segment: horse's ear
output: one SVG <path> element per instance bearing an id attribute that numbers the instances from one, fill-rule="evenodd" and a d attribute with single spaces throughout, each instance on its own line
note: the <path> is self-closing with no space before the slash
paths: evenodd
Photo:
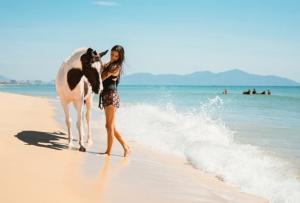
<path id="1" fill-rule="evenodd" d="M 101 57 L 107 54 L 108 50 L 104 51 L 100 53 L 99 52 L 100 57 Z"/>
<path id="2" fill-rule="evenodd" d="M 82 70 L 75 68 L 73 68 L 69 70 L 67 74 L 67 82 L 70 89 L 71 90 L 73 90 L 77 85 L 80 81 L 82 76 L 83 76 L 83 74 Z"/>
<path id="3" fill-rule="evenodd" d="M 91 56 L 94 50 L 92 48 L 88 48 L 86 54 L 87 52 L 87 55 Z"/>
<path id="4" fill-rule="evenodd" d="M 86 53 L 83 54 L 80 58 L 80 59 L 82 63 L 82 64 L 83 69 L 85 65 L 86 66 L 90 63 L 93 56 L 94 50 L 92 48 L 88 48 L 86 52 Z"/>
<path id="5" fill-rule="evenodd" d="M 100 85 L 100 76 L 96 68 L 93 68 L 91 67 L 87 69 L 84 72 L 84 74 L 88 80 L 92 87 L 92 91 L 97 94 L 99 93 Z"/>

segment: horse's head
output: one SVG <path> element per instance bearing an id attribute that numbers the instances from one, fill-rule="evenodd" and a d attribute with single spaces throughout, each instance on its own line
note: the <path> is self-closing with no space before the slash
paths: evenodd
<path id="1" fill-rule="evenodd" d="M 109 50 L 103 51 L 105 52 L 98 53 L 94 50 L 92 48 L 88 48 L 86 52 L 86 53 L 81 56 L 82 68 L 83 73 L 88 80 L 92 87 L 93 92 L 97 94 L 99 92 L 101 79 L 100 72 L 100 61 L 101 57 L 105 55 L 108 51 Z"/>
<path id="2" fill-rule="evenodd" d="M 85 59 L 88 64 L 92 65 L 92 64 L 100 61 L 100 58 L 104 56 L 109 51 L 107 50 L 103 52 L 97 53 L 97 51 L 92 49 L 93 48 L 88 48 L 87 52 L 84 54 L 86 58 Z"/>

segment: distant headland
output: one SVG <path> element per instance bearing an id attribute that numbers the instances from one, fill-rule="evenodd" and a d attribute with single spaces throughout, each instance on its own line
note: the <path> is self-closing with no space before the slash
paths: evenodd
<path id="1" fill-rule="evenodd" d="M 188 85 L 211 86 L 299 86 L 300 83 L 289 79 L 277 76 L 270 75 L 266 76 L 248 73 L 238 69 L 234 69 L 228 71 L 216 73 L 209 71 L 201 71 L 183 75 L 173 74 L 161 74 L 141 73 L 137 73 L 129 75 L 123 77 L 121 83 L 124 85 Z"/>

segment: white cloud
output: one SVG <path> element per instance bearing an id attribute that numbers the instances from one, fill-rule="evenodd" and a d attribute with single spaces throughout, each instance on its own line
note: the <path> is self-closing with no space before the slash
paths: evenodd
<path id="1" fill-rule="evenodd" d="M 117 6 L 119 4 L 117 2 L 111 1 L 95 1 L 91 3 L 94 5 L 104 7 L 104 6 L 107 7 Z"/>

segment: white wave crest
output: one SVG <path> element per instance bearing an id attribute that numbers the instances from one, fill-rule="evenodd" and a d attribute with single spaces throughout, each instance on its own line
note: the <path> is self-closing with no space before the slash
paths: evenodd
<path id="1" fill-rule="evenodd" d="M 247 192 L 265 197 L 275 203 L 292 203 L 300 202 L 300 183 L 296 178 L 295 172 L 288 163 L 278 158 L 269 155 L 256 146 L 236 143 L 234 140 L 234 132 L 228 128 L 220 118 L 214 119 L 210 116 L 211 112 L 216 112 L 217 109 L 222 108 L 223 102 L 218 96 L 199 106 L 199 110 L 195 109 L 189 112 L 181 112 L 176 110 L 172 104 L 167 104 L 164 106 L 157 106 L 146 104 L 129 104 L 120 109 L 118 115 L 118 124 L 124 135 L 158 150 L 183 156 L 191 162 L 195 167 L 214 174 L 221 177 L 226 181 L 234 185 L 240 186 L 241 190 Z"/>

